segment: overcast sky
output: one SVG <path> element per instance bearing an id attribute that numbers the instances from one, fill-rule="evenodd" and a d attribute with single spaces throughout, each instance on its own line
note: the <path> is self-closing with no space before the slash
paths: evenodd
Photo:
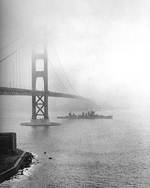
<path id="1" fill-rule="evenodd" d="M 150 1 L 146 0 L 25 0 L 0 0 L 0 43 L 1 47 L 16 39 L 24 40 L 27 46 L 37 39 L 45 37 L 48 42 L 48 55 L 51 60 L 56 62 L 56 69 L 59 68 L 58 60 L 58 56 L 70 81 L 79 94 L 90 97 L 99 101 L 104 100 L 110 102 L 127 103 L 138 103 L 140 99 L 144 101 L 150 100 L 150 54 Z M 1 49 L 0 54 L 4 53 Z M 59 88 L 56 85 L 56 90 Z"/>

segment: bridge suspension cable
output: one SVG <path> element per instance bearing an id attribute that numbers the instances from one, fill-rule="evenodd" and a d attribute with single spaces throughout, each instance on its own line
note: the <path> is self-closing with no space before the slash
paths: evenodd
<path id="1" fill-rule="evenodd" d="M 50 62 L 49 58 L 48 61 L 50 64 L 57 79 L 64 89 L 68 89 L 67 88 L 63 82 L 62 81 L 58 73 L 56 72 L 53 64 L 51 60 Z"/>
<path id="2" fill-rule="evenodd" d="M 1 63 L 9 58 L 14 55 L 17 51 L 16 49 L 15 51 L 14 51 L 10 53 L 6 56 L 1 58 L 0 60 L 0 64 Z"/>
<path id="3" fill-rule="evenodd" d="M 55 45 L 53 43 L 53 47 L 55 51 L 56 56 L 58 61 L 57 61 L 59 65 L 59 68 L 60 66 L 63 73 L 63 78 L 65 78 L 67 84 L 71 89 L 74 93 L 78 94 L 78 93 L 74 88 L 71 83 L 69 78 L 68 77 L 66 71 L 65 71 L 60 59 L 60 58 L 56 49 Z"/>
<path id="4" fill-rule="evenodd" d="M 22 47 L 17 45 L 18 46 L 13 46 L 13 49 L 8 47 L 17 41 L 17 38 L 16 40 L 12 40 L 14 41 L 10 43 L 1 48 L 1 51 L 4 51 L 5 53 L 6 54 L 6 50 L 7 51 L 11 49 L 11 52 L 7 53 L 7 55 L 4 56 L 0 58 L 0 78 L 0 85 L 5 86 L 19 88 L 23 88 L 27 85 L 28 85 L 29 74 L 27 73 L 29 72 L 27 68 L 29 66 L 25 65 L 28 63 L 24 61 L 23 60 L 23 56 L 20 52 Z"/>

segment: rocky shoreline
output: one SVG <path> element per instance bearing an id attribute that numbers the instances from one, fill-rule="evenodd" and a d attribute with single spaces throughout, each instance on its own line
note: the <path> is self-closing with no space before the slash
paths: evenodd
<path id="1" fill-rule="evenodd" d="M 34 157 L 32 154 L 32 153 L 22 151 L 22 150 L 17 149 L 17 151 L 15 153 L 7 155 L 8 156 L 4 155 L 0 157 L 1 161 L 0 166 L 0 183 L 1 183 L 6 180 L 8 180 L 13 176 L 16 174 L 17 174 L 18 170 L 23 169 L 29 167 L 30 167 L 30 166 L 32 162 L 32 160 Z"/>

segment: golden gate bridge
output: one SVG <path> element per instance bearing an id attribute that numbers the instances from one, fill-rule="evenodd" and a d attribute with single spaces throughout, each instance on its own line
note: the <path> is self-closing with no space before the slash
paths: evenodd
<path id="1" fill-rule="evenodd" d="M 68 98 L 86 100 L 85 98 L 75 94 L 70 94 L 62 92 L 50 91 L 48 88 L 48 63 L 49 61 L 46 46 L 44 46 L 42 52 L 40 52 L 32 51 L 32 57 L 30 61 L 29 60 L 25 60 L 24 66 L 19 58 L 19 61 L 18 58 L 18 51 L 17 49 L 12 51 L 11 52 L 0 59 L 0 95 L 17 95 L 32 96 L 32 118 L 30 124 L 50 125 L 49 121 L 48 108 L 48 97 L 55 97 Z M 31 88 L 22 88 L 21 84 L 19 83 L 27 81 L 26 80 L 27 78 L 29 84 L 29 79 L 31 84 Z M 43 85 L 43 89 L 37 89 L 37 79 L 42 78 Z M 38 70 L 38 62 L 40 62 L 42 69 Z M 26 78 L 22 75 L 21 74 L 26 74 Z M 14 76 L 15 78 L 14 80 L 10 77 Z M 15 86 L 17 82 L 17 87 L 15 87 Z M 21 73 L 21 68 L 23 72 Z M 6 78 L 6 82 L 4 81 Z M 61 84 L 62 82 L 60 78 Z M 28 73 L 30 72 L 31 74 Z M 70 82 L 69 83 L 71 86 Z"/>

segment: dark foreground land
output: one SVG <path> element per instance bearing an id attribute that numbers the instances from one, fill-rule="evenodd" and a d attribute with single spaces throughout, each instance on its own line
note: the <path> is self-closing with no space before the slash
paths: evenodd
<path id="1" fill-rule="evenodd" d="M 9 178 L 17 173 L 19 169 L 22 169 L 30 166 L 31 162 L 32 162 L 33 156 L 31 153 L 22 151 L 23 150 L 17 149 L 15 152 L 7 154 L 0 155 L 0 183 L 4 181 L 9 179 Z"/>

